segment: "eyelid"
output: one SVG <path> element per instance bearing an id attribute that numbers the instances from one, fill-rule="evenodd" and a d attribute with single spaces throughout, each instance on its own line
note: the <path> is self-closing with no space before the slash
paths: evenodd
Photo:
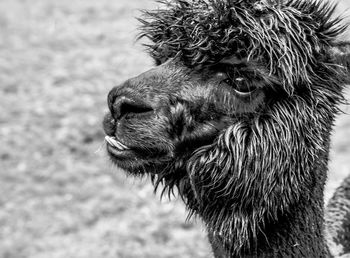
<path id="1" fill-rule="evenodd" d="M 219 71 L 224 72 L 222 71 L 226 72 L 232 69 L 233 70 L 239 71 L 241 69 L 245 70 L 247 67 L 245 62 L 236 63 L 222 62 L 218 62 L 220 63 L 213 64 L 211 67 L 214 71 L 221 72 Z"/>
<path id="2" fill-rule="evenodd" d="M 241 59 L 238 58 L 234 56 L 233 57 L 221 60 L 219 63 L 221 63 L 231 65 L 235 65 L 245 63 L 247 63 L 247 58 Z"/>
<path id="3" fill-rule="evenodd" d="M 212 65 L 211 64 L 210 69 L 217 71 L 222 71 L 226 69 L 228 65 L 223 63 L 216 63 Z"/>
<path id="4" fill-rule="evenodd" d="M 227 78 L 227 74 L 234 69 L 235 69 L 235 66 L 231 64 L 219 63 L 212 65 L 210 68 L 213 72 L 219 75 L 220 74 L 224 74 Z"/>

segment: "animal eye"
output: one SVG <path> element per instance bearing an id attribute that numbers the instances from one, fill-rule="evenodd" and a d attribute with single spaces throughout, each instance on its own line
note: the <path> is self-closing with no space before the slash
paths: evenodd
<path id="1" fill-rule="evenodd" d="M 233 65 L 225 63 L 220 63 L 213 66 L 214 70 L 221 79 L 221 82 L 226 84 L 233 88 L 237 96 L 243 97 L 250 96 L 252 92 L 254 92 L 257 88 L 254 82 L 255 72 L 247 68 L 246 64 L 237 64 Z"/>
<path id="2" fill-rule="evenodd" d="M 230 78 L 230 76 L 227 76 L 229 77 L 222 81 L 231 86 L 232 86 L 235 91 L 236 94 L 243 97 L 245 96 L 249 96 L 251 93 L 257 89 L 257 87 L 252 84 L 250 80 L 247 79 L 242 77 Z"/>

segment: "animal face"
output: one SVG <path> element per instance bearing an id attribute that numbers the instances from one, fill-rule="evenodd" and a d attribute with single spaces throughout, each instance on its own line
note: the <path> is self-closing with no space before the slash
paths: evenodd
<path id="1" fill-rule="evenodd" d="M 164 191 L 172 192 L 175 187 L 192 212 L 201 216 L 213 235 L 223 239 L 224 245 L 234 253 L 255 238 L 267 222 L 277 220 L 280 212 L 287 212 L 301 197 L 310 198 L 318 190 L 316 182 L 324 182 L 326 175 L 314 173 L 317 169 L 326 167 L 329 144 L 329 135 L 338 104 L 342 99 L 342 90 L 345 79 L 345 69 L 340 66 L 333 50 L 336 36 L 344 29 L 337 20 L 330 19 L 333 9 L 319 3 L 297 1 L 252 1 L 231 0 L 227 1 L 181 0 L 164 2 L 165 8 L 146 13 L 143 20 L 142 35 L 151 41 L 147 48 L 158 66 L 110 90 L 108 98 L 109 113 L 104 120 L 108 153 L 116 165 L 135 175 L 150 174 L 156 186 L 163 183 Z"/>
<path id="2" fill-rule="evenodd" d="M 185 66 L 178 58 L 172 58 L 165 63 L 147 72 L 129 80 L 122 85 L 115 88 L 110 92 L 108 99 L 110 114 L 106 116 L 105 125 L 107 136 L 116 137 L 109 142 L 108 148 L 113 160 L 120 166 L 133 173 L 142 173 L 146 172 L 159 173 L 158 169 L 164 169 L 164 164 L 169 170 L 169 164 L 180 167 L 185 164 L 184 159 L 188 159 L 196 149 L 214 142 L 220 132 L 241 119 L 248 119 L 265 110 L 265 97 L 266 91 L 264 83 L 270 83 L 273 79 L 267 78 L 262 82 L 254 72 L 244 60 L 240 63 L 227 60 L 200 70 L 194 70 Z M 261 67 L 262 72 L 267 72 Z"/>

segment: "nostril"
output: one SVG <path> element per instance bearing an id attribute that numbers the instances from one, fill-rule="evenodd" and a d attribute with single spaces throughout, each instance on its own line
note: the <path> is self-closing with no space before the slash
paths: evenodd
<path id="1" fill-rule="evenodd" d="M 148 104 L 140 100 L 134 99 L 129 98 L 124 96 L 122 96 L 114 100 L 112 107 L 112 114 L 115 120 L 119 120 L 123 117 L 127 115 L 133 114 L 133 115 L 137 114 L 141 114 L 153 111 L 153 108 Z"/>

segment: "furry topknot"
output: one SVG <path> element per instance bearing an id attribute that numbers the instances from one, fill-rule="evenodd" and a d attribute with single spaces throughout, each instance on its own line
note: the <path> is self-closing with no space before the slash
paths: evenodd
<path id="1" fill-rule="evenodd" d="M 284 0 L 229 0 L 225 1 L 219 0 L 160 0 L 159 2 L 166 8 L 144 13 L 144 18 L 139 20 L 143 23 L 141 37 L 145 36 L 151 40 L 152 44 L 147 45 L 150 53 L 158 64 L 169 58 L 180 55 L 185 64 L 190 67 L 196 67 L 215 63 L 226 57 L 234 55 L 240 59 L 245 58 L 249 60 L 258 60 L 269 68 L 269 72 L 279 78 L 282 86 L 289 94 L 293 93 L 295 85 L 309 85 L 317 75 L 315 66 L 320 64 L 315 60 L 322 57 L 325 51 L 324 46 L 330 46 L 336 37 L 345 30 L 346 26 L 341 24 L 338 18 L 331 18 L 335 7 L 327 3 L 321 3 L 321 1 Z"/>

